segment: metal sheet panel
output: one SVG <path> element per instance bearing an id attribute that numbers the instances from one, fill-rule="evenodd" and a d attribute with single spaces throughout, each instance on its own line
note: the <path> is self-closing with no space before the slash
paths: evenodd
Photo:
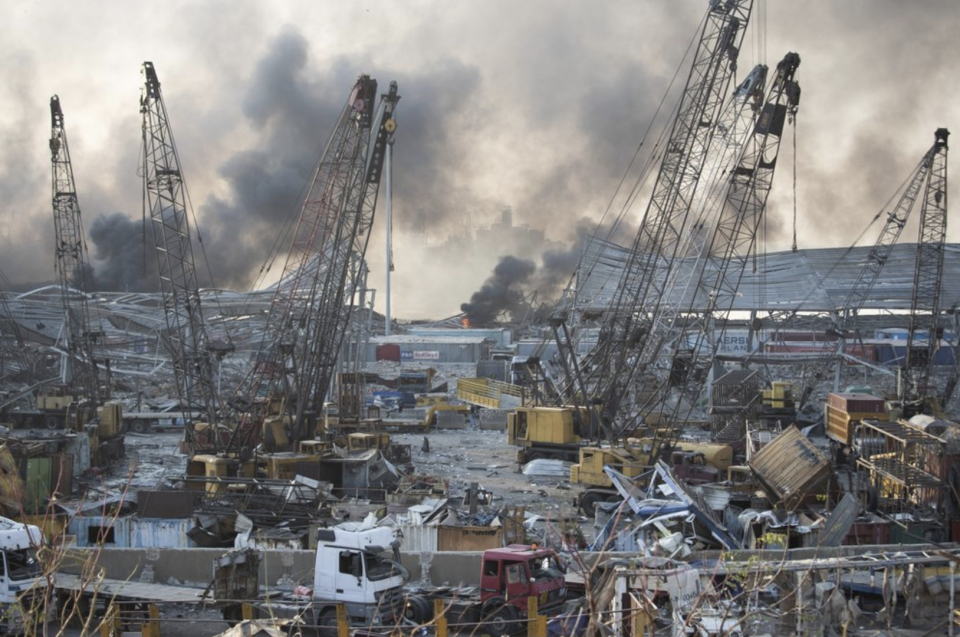
<path id="1" fill-rule="evenodd" d="M 137 496 L 138 514 L 140 518 L 151 518 L 174 519 L 192 518 L 194 510 L 194 492 L 189 490 L 172 491 L 174 490 L 161 491 L 139 490 Z"/>
<path id="2" fill-rule="evenodd" d="M 820 532 L 818 545 L 824 547 L 831 547 L 840 546 L 850 531 L 859 514 L 861 507 L 859 500 L 852 493 L 846 493 L 830 515 Z"/>
<path id="3" fill-rule="evenodd" d="M 100 516 L 95 513 L 89 515 L 77 515 L 72 518 L 69 525 L 69 532 L 76 537 L 76 547 L 87 547 L 96 546 L 101 544 L 105 547 L 120 548 L 129 548 L 131 516 L 122 517 Z"/>
<path id="4" fill-rule="evenodd" d="M 403 550 L 406 552 L 418 553 L 419 552 L 436 552 L 438 549 L 438 526 L 410 525 L 398 525 L 397 528 L 403 533 Z"/>
<path id="5" fill-rule="evenodd" d="M 850 294 L 873 246 L 859 246 L 851 248 L 828 248 L 768 253 L 751 261 L 751 270 L 743 273 L 733 310 L 791 310 L 820 312 L 837 310 Z M 577 305 L 584 309 L 603 309 L 609 306 L 617 287 L 630 250 L 595 237 L 584 246 L 584 275 L 577 278 Z M 904 243 L 893 247 L 865 308 L 885 310 L 909 310 L 912 303 L 916 250 L 916 243 Z M 944 272 L 960 272 L 960 244 L 946 244 L 944 252 Z M 960 298 L 960 277 L 943 277 L 941 297 L 951 301 Z M 694 286 L 690 286 L 670 302 L 690 305 Z M 699 298 L 693 304 L 695 311 L 707 306 L 709 299 Z M 738 271 L 730 276 L 740 276 Z"/>
<path id="6" fill-rule="evenodd" d="M 187 531 L 191 530 L 195 524 L 192 518 L 179 519 L 130 518 L 128 527 L 130 535 L 127 546 L 131 548 L 186 548 L 198 546 L 187 536 Z"/>

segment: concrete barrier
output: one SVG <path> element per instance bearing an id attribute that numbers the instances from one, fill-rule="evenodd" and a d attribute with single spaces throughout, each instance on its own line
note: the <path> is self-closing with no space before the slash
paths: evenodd
<path id="1" fill-rule="evenodd" d="M 75 548 L 67 551 L 61 570 L 67 573 L 79 573 L 84 562 L 93 559 L 108 579 L 139 581 L 146 565 L 152 566 L 152 581 L 156 583 L 180 583 L 186 585 L 205 587 L 212 580 L 214 559 L 226 553 L 230 549 L 210 548 L 159 549 L 95 549 Z M 268 550 L 264 552 L 260 567 L 260 585 L 288 587 L 298 583 L 312 588 L 315 552 L 306 550 L 285 551 L 279 550 Z M 432 584 L 479 586 L 480 552 L 444 552 L 431 554 L 429 572 Z M 421 553 L 401 553 L 401 563 L 410 571 L 412 580 L 420 580 L 421 572 Z"/>

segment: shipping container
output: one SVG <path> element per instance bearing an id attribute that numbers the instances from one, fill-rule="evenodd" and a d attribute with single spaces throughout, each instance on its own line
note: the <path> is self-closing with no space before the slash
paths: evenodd
<path id="1" fill-rule="evenodd" d="M 782 503 L 786 509 L 791 510 L 807 496 L 817 494 L 814 490 L 827 478 L 831 471 L 831 466 L 827 457 L 815 446 L 794 426 L 790 426 L 752 457 L 748 464 L 774 503 Z"/>

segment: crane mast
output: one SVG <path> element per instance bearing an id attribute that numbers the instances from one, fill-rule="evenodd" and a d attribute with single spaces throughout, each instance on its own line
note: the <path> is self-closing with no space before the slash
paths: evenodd
<path id="1" fill-rule="evenodd" d="M 947 139 L 950 132 L 945 128 L 939 128 L 935 133 L 935 149 L 921 202 L 919 240 L 917 245 L 915 274 L 905 362 L 907 391 L 917 397 L 931 395 L 931 376 L 943 329 L 940 323 L 940 297 L 947 224 Z M 928 330 L 926 348 L 915 353 L 914 346 L 918 339 L 917 332 L 926 326 Z M 952 380 L 948 382 L 948 390 L 952 394 L 956 381 Z"/>
<path id="2" fill-rule="evenodd" d="M 924 155 L 908 181 L 895 207 L 888 214 L 876 241 L 866 257 L 854 283 L 838 310 L 832 330 L 838 339 L 836 347 L 820 355 L 807 375 L 807 380 L 799 398 L 798 408 L 802 408 L 814 391 L 815 383 L 829 376 L 831 366 L 845 350 L 847 331 L 867 302 L 882 270 L 908 221 L 933 166 L 935 156 L 945 149 L 938 140 Z M 842 366 L 837 366 L 835 385 L 839 386 L 839 376 Z"/>
<path id="3" fill-rule="evenodd" d="M 726 180 L 726 191 L 715 220 L 711 222 L 713 230 L 703 252 L 704 256 L 699 279 L 693 288 L 692 305 L 699 309 L 695 314 L 691 309 L 687 315 L 690 325 L 679 328 L 684 337 L 675 341 L 671 370 L 675 382 L 688 397 L 696 397 L 705 384 L 708 368 L 714 360 L 718 345 L 714 328 L 724 329 L 755 247 L 777 164 L 784 127 L 796 116 L 801 91 L 795 77 L 801 58 L 795 53 L 788 53 L 777 65 L 771 88 L 759 108 L 759 114 L 753 129 Z M 679 401 L 673 411 L 679 410 Z"/>
<path id="4" fill-rule="evenodd" d="M 305 417 L 320 412 L 335 371 L 335 366 L 349 324 L 375 210 L 386 150 L 397 125 L 392 115 L 400 98 L 394 81 L 376 106 L 377 81 L 364 74 L 355 82 L 319 163 L 301 211 L 286 262 L 273 299 L 255 368 L 236 392 L 246 407 L 258 396 L 282 397 L 284 414 L 289 417 L 294 443 L 303 435 Z M 252 411 L 244 415 L 230 443 L 231 452 L 248 449 L 258 427 L 261 414 Z"/>
<path id="5" fill-rule="evenodd" d="M 589 374 L 579 369 L 574 348 L 564 328 L 565 316 L 561 313 L 553 322 L 560 358 L 567 372 L 577 383 L 570 395 L 593 396 L 602 411 L 591 431 L 615 441 L 621 433 L 614 423 L 633 392 L 635 379 L 644 375 L 656 359 L 667 336 L 661 318 L 668 292 L 665 288 L 685 239 L 689 217 L 727 89 L 735 71 L 739 49 L 752 9 L 752 0 L 712 1 L 654 187 L 653 193 L 628 256 L 612 306 L 605 317 Z"/>
<path id="6" fill-rule="evenodd" d="M 52 201 L 55 235 L 56 268 L 60 286 L 63 314 L 63 335 L 66 345 L 66 354 L 62 360 L 61 378 L 63 383 L 77 390 L 96 407 L 102 402 L 98 368 L 105 360 L 101 347 L 102 331 L 93 329 L 87 295 L 91 290 L 90 271 L 78 200 L 64 122 L 64 117 L 58 95 L 50 99 L 51 129 L 50 147 L 52 168 Z"/>
<path id="7" fill-rule="evenodd" d="M 218 420 L 219 405 L 214 381 L 215 363 L 214 354 L 203 317 L 195 267 L 187 211 L 185 188 L 180 162 L 155 68 L 152 62 L 144 62 L 142 68 L 144 82 L 140 103 L 142 118 L 144 203 L 149 207 L 152 231 L 156 251 L 166 326 L 165 341 L 172 358 L 181 407 L 187 413 L 199 412 L 214 426 Z M 186 441 L 191 445 L 194 441 L 190 422 L 186 428 Z"/>

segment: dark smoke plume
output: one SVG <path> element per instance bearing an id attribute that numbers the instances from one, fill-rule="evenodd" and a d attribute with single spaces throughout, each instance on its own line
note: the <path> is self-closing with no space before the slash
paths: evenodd
<path id="1" fill-rule="evenodd" d="M 461 310 L 466 313 L 472 327 L 490 326 L 504 313 L 513 313 L 523 307 L 525 297 L 523 286 L 535 272 L 536 266 L 533 261 L 508 256 L 502 258 L 491 275 L 479 290 L 472 295 L 469 303 L 462 303 Z"/>
<path id="2" fill-rule="evenodd" d="M 94 269 L 94 289 L 102 291 L 151 292 L 159 292 L 159 281 L 151 229 L 119 212 L 93 219 L 89 232 L 94 248 L 92 256 L 95 260 L 103 265 Z"/>

